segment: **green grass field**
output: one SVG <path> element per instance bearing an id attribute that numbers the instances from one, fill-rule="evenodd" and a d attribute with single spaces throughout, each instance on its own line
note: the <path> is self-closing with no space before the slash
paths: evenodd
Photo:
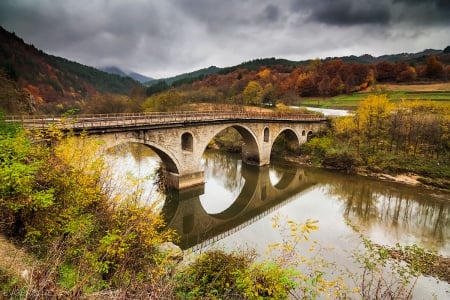
<path id="1" fill-rule="evenodd" d="M 443 83 L 439 84 L 406 85 L 396 85 L 392 84 L 380 85 L 372 91 L 359 92 L 347 95 L 341 95 L 329 98 L 319 97 L 303 98 L 294 105 L 305 106 L 309 106 L 326 108 L 353 109 L 357 107 L 359 102 L 372 93 L 386 93 L 390 99 L 395 102 L 400 101 L 403 99 L 408 100 L 417 100 L 447 102 L 450 106 L 450 83 Z"/>

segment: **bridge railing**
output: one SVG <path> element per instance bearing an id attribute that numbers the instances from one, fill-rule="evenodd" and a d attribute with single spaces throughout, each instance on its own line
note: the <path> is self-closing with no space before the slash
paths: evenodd
<path id="1" fill-rule="evenodd" d="M 105 127 L 124 127 L 141 125 L 162 124 L 169 124 L 193 122 L 229 120 L 291 120 L 293 121 L 300 120 L 322 121 L 326 119 L 321 116 L 313 114 L 304 114 L 288 112 L 253 112 L 231 111 L 205 111 L 201 112 L 195 111 L 187 111 L 185 112 L 161 112 L 139 113 L 98 114 L 90 114 L 63 116 L 47 115 L 12 115 L 4 117 L 6 122 L 16 122 L 22 124 L 25 128 L 44 129 L 52 125 L 62 126 L 66 128 L 82 128 Z"/>

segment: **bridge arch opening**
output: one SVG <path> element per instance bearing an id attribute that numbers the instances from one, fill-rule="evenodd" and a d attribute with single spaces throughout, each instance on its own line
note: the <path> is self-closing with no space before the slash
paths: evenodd
<path id="1" fill-rule="evenodd" d="M 231 125 L 223 129 L 214 134 L 211 141 L 207 147 L 219 149 L 224 149 L 228 151 L 237 153 L 241 153 L 242 157 L 242 161 L 247 164 L 254 165 L 259 165 L 260 159 L 260 153 L 258 144 L 256 138 L 250 129 L 240 125 Z"/>
<path id="2" fill-rule="evenodd" d="M 182 134 L 181 139 L 182 150 L 185 151 L 193 152 L 193 137 L 191 133 L 187 132 L 186 132 Z"/>
<path id="3" fill-rule="evenodd" d="M 133 152 L 131 149 L 133 149 L 141 147 L 148 148 L 158 156 L 166 170 L 173 173 L 178 173 L 178 168 L 176 163 L 174 159 L 167 154 L 164 150 L 154 145 L 137 141 L 131 140 L 125 140 L 120 143 L 106 149 L 107 154 L 109 152 L 113 153 L 118 150 L 123 151 L 123 149 L 129 149 L 127 151 L 131 151 L 136 154 L 136 151 Z"/>
<path id="4" fill-rule="evenodd" d="M 111 195 L 120 197 L 117 199 L 122 199 L 130 196 L 137 201 L 145 205 L 150 203 L 154 203 L 162 198 L 162 192 L 156 188 L 159 179 L 154 175 L 158 173 L 162 160 L 151 148 L 141 143 L 133 142 L 124 142 L 105 149 L 103 157 L 106 168 L 103 174 L 108 183 L 108 190 Z"/>
<path id="5" fill-rule="evenodd" d="M 277 137 L 275 139 L 272 145 L 271 153 L 271 157 L 276 157 L 282 155 L 286 153 L 291 153 L 295 151 L 299 146 L 300 142 L 299 138 L 294 130 L 287 128 L 282 130 L 281 130 Z"/>
<path id="6" fill-rule="evenodd" d="M 264 136 L 263 138 L 264 142 L 269 142 L 269 136 L 270 132 L 268 127 L 265 127 L 264 130 Z"/>

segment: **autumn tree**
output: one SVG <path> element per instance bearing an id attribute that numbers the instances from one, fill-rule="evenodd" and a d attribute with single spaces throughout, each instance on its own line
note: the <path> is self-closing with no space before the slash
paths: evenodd
<path id="1" fill-rule="evenodd" d="M 16 82 L 7 77 L 4 72 L 0 70 L 0 110 L 10 114 L 19 113 L 30 112 L 32 108 L 29 102 L 29 97 L 17 86 Z"/>
<path id="2" fill-rule="evenodd" d="M 331 81 L 329 87 L 329 92 L 330 96 L 335 96 L 340 94 L 344 92 L 345 88 L 345 85 L 339 75 L 336 75 Z"/>
<path id="3" fill-rule="evenodd" d="M 431 55 L 427 58 L 426 63 L 426 67 L 425 72 L 427 77 L 432 78 L 439 78 L 443 76 L 444 70 L 442 63 L 439 61 L 435 55 Z"/>
<path id="4" fill-rule="evenodd" d="M 400 62 L 395 64 L 396 80 L 398 82 L 408 82 L 416 80 L 417 76 L 417 74 L 415 68 L 411 66 L 404 62 Z"/>
<path id="5" fill-rule="evenodd" d="M 83 113 L 97 114 L 120 113 L 125 113 L 138 112 L 142 110 L 140 103 L 141 100 L 131 98 L 127 96 L 116 95 L 108 94 L 95 94 L 89 99 L 85 102 L 81 109 Z"/>
<path id="6" fill-rule="evenodd" d="M 258 105 L 261 103 L 263 94 L 263 89 L 259 83 L 255 81 L 250 81 L 247 85 L 242 94 L 244 104 L 254 105 Z"/>
<path id="7" fill-rule="evenodd" d="M 365 100 L 361 101 L 355 113 L 355 119 L 358 137 L 358 149 L 361 151 L 366 151 L 372 152 L 384 148 L 387 137 L 386 133 L 390 118 L 391 109 L 391 105 L 386 95 L 370 95 Z"/>
<path id="8" fill-rule="evenodd" d="M 329 96 L 330 94 L 330 78 L 328 75 L 324 75 L 321 80 L 318 84 L 318 89 L 319 95 L 324 96 Z"/>
<path id="9" fill-rule="evenodd" d="M 391 63 L 385 61 L 383 62 L 378 63 L 375 65 L 376 71 L 376 77 L 377 81 L 382 82 L 392 82 L 396 80 L 395 66 Z"/>
<path id="10" fill-rule="evenodd" d="M 276 104 L 275 87 L 270 83 L 269 83 L 265 85 L 263 90 L 262 103 L 268 106 L 273 106 Z"/>
<path id="11" fill-rule="evenodd" d="M 169 91 L 154 95 L 146 99 L 142 106 L 145 111 L 165 112 L 170 111 L 174 111 L 179 110 L 180 106 L 186 103 L 181 95 L 182 94 L 175 90 L 169 90 Z"/>
<path id="12" fill-rule="evenodd" d="M 314 73 L 301 73 L 298 77 L 296 83 L 296 89 L 299 95 L 303 97 L 315 96 L 317 93 L 316 77 Z"/>

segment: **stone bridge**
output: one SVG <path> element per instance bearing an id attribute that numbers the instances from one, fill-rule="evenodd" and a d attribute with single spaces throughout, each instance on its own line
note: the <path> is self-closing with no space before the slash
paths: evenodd
<path id="1" fill-rule="evenodd" d="M 169 186 L 179 190 L 203 184 L 204 180 L 204 172 L 200 163 L 203 154 L 208 145 L 215 136 L 225 129 L 231 127 L 237 130 L 243 138 L 242 155 L 243 162 L 253 165 L 262 166 L 269 164 L 272 147 L 275 140 L 280 134 L 284 134 L 291 143 L 298 145 L 305 142 L 308 137 L 328 124 L 326 118 L 316 115 L 288 113 L 258 112 L 227 112 L 210 111 L 208 112 L 150 113 L 136 114 L 92 115 L 82 115 L 63 118 L 47 116 L 20 117 L 10 116 L 4 120 L 12 122 L 17 121 L 22 123 L 25 128 L 32 129 L 46 129 L 53 124 L 67 130 L 71 130 L 77 133 L 84 131 L 90 135 L 103 140 L 103 148 L 110 148 L 126 142 L 140 143 L 148 146 L 159 155 L 166 168 L 166 179 Z"/>

